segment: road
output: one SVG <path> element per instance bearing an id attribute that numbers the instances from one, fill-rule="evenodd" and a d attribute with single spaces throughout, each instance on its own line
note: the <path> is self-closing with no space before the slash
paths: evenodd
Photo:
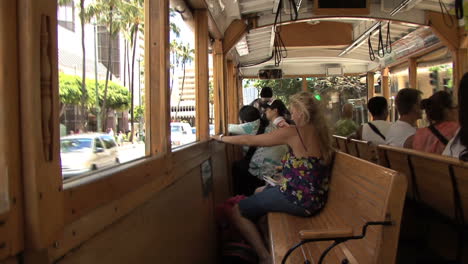
<path id="1" fill-rule="evenodd" d="M 145 144 L 141 143 L 135 143 L 137 144 L 133 144 L 125 145 L 119 148 L 119 157 L 120 163 L 123 163 L 131 161 L 142 157 L 145 156 Z"/>

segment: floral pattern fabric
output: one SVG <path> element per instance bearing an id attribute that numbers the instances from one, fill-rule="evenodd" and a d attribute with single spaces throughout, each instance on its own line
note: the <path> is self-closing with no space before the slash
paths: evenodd
<path id="1" fill-rule="evenodd" d="M 289 201 L 308 210 L 313 212 L 321 209 L 325 204 L 327 200 L 329 181 L 329 166 L 323 164 L 321 160 L 315 157 L 303 158 L 296 158 L 290 150 L 283 158 L 283 181 L 280 189 L 286 196 Z"/>

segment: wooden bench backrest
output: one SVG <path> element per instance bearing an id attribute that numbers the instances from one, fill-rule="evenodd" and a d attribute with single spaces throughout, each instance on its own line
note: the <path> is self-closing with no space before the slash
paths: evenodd
<path id="1" fill-rule="evenodd" d="M 408 164 L 409 160 L 409 154 L 398 151 L 393 150 L 388 148 L 390 146 L 383 145 L 379 145 L 378 148 L 379 163 L 383 166 L 400 172 L 404 174 L 407 178 L 408 185 L 407 196 L 413 199 L 415 196 L 414 190 L 413 177 L 412 173 Z"/>
<path id="2" fill-rule="evenodd" d="M 464 213 L 464 219 L 468 219 L 468 163 L 462 162 L 457 159 L 450 157 L 408 149 L 385 146 L 379 146 L 379 151 L 384 153 L 389 159 L 389 168 L 403 172 L 407 175 L 414 174 L 413 191 L 413 198 L 429 206 L 444 215 L 454 220 L 456 207 L 455 201 L 457 192 L 459 192 L 461 205 Z M 452 177 L 456 179 L 455 185 Z M 410 182 L 412 177 L 409 177 Z"/>
<path id="3" fill-rule="evenodd" d="M 351 140 L 352 139 L 349 139 L 346 141 L 348 153 L 349 154 L 355 157 L 359 157 L 359 154 L 356 142 Z"/>
<path id="4" fill-rule="evenodd" d="M 353 139 L 351 141 L 355 146 L 357 150 L 358 154 L 360 158 L 375 163 L 377 163 L 378 160 L 377 155 L 376 146 L 372 145 L 369 141 L 365 141 Z"/>
<path id="5" fill-rule="evenodd" d="M 466 163 L 465 163 L 457 165 L 453 165 L 453 168 L 458 185 L 458 188 L 460 192 L 461 203 L 463 210 L 465 225 L 468 221 L 468 164 Z"/>
<path id="6" fill-rule="evenodd" d="M 333 136 L 334 140 L 335 139 L 338 150 L 342 151 L 340 152 L 348 153 L 347 144 L 347 138 L 345 137 L 334 135 Z"/>
<path id="7" fill-rule="evenodd" d="M 328 203 L 321 214 L 326 214 L 336 218 L 352 227 L 356 235 L 360 234 L 363 225 L 369 221 L 382 221 L 390 219 L 395 225 L 382 227 L 369 227 L 368 233 L 364 239 L 348 241 L 342 246 L 349 250 L 358 263 L 394 263 L 398 241 L 400 223 L 406 188 L 406 180 L 404 176 L 394 171 L 349 155 L 338 152 L 336 155 L 331 178 L 329 198 Z"/>

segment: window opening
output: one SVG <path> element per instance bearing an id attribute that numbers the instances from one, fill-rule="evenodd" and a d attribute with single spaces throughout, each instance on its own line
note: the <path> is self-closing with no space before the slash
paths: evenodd
<path id="1" fill-rule="evenodd" d="M 195 125 L 196 115 L 195 107 L 196 103 L 195 82 L 196 84 L 195 67 L 195 52 L 194 48 L 195 38 L 193 30 L 184 19 L 183 12 L 171 6 L 170 9 L 170 90 L 171 128 L 171 146 L 173 148 L 188 144 L 196 141 L 196 129 Z"/>
<path id="2" fill-rule="evenodd" d="M 215 116 L 215 111 L 214 101 L 215 103 L 214 96 L 214 92 L 213 71 L 213 52 L 212 45 L 209 49 L 208 59 L 209 75 L 209 84 L 208 82 L 209 88 L 209 132 L 210 136 L 215 134 L 214 125 L 215 127 L 214 119 L 217 118 L 221 118 Z"/>
<path id="3" fill-rule="evenodd" d="M 62 175 L 64 179 L 70 179 L 86 174 L 116 166 L 145 156 L 145 143 L 146 125 L 145 121 L 144 54 L 144 0 L 57 0 L 59 22 L 57 28 L 58 32 L 60 119 L 60 138 Z M 74 22 L 74 30 L 70 29 L 70 22 Z M 89 146 L 94 142 L 95 146 Z"/>

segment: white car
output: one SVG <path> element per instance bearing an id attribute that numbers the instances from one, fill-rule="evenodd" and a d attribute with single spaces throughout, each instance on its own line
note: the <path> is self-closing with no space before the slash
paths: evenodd
<path id="1" fill-rule="evenodd" d="M 187 144 L 196 141 L 196 136 L 192 131 L 192 127 L 187 123 L 177 122 L 173 122 L 170 124 L 171 128 L 171 145 L 174 146 L 178 146 Z"/>
<path id="2" fill-rule="evenodd" d="M 62 174 L 63 178 L 67 178 L 85 173 L 90 171 L 99 169 L 117 164 L 119 164 L 117 145 L 113 137 L 106 134 L 99 134 L 96 133 L 92 134 L 83 134 L 61 137 L 61 160 Z"/>

